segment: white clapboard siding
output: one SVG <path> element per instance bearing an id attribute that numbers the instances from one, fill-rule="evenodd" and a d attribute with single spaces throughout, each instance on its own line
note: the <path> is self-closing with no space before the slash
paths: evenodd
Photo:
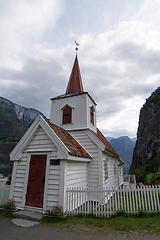
<path id="1" fill-rule="evenodd" d="M 78 94 L 73 96 L 69 96 L 66 98 L 60 98 L 51 100 L 51 106 L 50 121 L 63 128 L 67 130 L 71 130 L 89 128 L 94 131 L 96 131 L 96 124 L 93 125 L 90 120 L 90 107 L 93 106 L 94 106 L 95 110 L 96 111 L 96 106 L 92 99 L 91 98 L 87 93 L 81 93 L 80 95 Z M 72 107 L 72 124 L 62 124 L 62 110 L 66 105 L 66 104 Z M 96 122 L 96 112 L 95 113 L 95 124 Z"/>
<path id="2" fill-rule="evenodd" d="M 118 169 L 119 183 L 119 185 L 123 184 L 123 167 L 121 166 L 119 166 Z"/>
<path id="3" fill-rule="evenodd" d="M 42 128 L 40 128 L 29 144 L 26 149 L 26 152 L 32 151 L 36 152 L 35 151 L 39 152 L 42 148 L 43 151 L 51 151 L 51 150 L 56 152 L 56 148 L 53 143 L 49 138 L 47 134 L 46 134 Z"/>
<path id="4" fill-rule="evenodd" d="M 160 213 L 160 202 L 159 198 L 160 190 L 160 186 L 147 186 L 143 188 L 142 187 L 128 188 L 99 188 L 95 187 L 85 188 L 67 188 L 66 193 L 67 197 L 66 206 L 68 215 L 83 214 L 87 215 L 92 214 L 101 217 L 109 217 L 123 211 L 128 214 L 139 214 L 140 212 L 149 213 Z"/>
<path id="5" fill-rule="evenodd" d="M 99 182 L 99 172 L 98 167 L 99 169 L 98 162 L 98 149 L 97 147 L 84 131 L 73 131 L 71 133 L 82 146 L 90 153 L 93 158 L 92 160 L 91 158 L 91 162 L 87 163 L 88 181 L 88 186 L 98 186 Z"/>
<path id="6" fill-rule="evenodd" d="M 17 204 L 18 207 L 21 207 L 24 196 L 23 195 L 25 191 L 24 189 L 26 186 L 25 178 L 28 170 L 27 169 L 27 165 L 29 160 L 28 156 L 28 152 L 32 153 L 37 153 L 41 152 L 42 148 L 44 152 L 50 152 L 51 150 L 50 157 L 52 159 L 56 159 L 57 157 L 57 150 L 55 146 L 51 141 L 47 135 L 42 128 L 39 128 L 39 129 L 24 151 L 22 155 L 22 159 L 21 160 L 17 162 L 17 166 L 15 174 L 15 180 L 13 192 L 13 196 L 12 196 L 15 200 Z M 59 189 L 59 168 L 56 173 L 56 175 L 52 169 L 53 166 L 50 166 L 48 180 L 48 187 L 47 192 L 48 190 L 47 200 L 49 207 L 51 204 L 51 202 L 57 202 L 57 200 L 59 195 L 57 192 L 55 195 L 54 189 Z M 53 192 L 52 192 L 48 189 L 51 189 L 53 188 Z M 57 165 L 53 167 L 57 168 Z M 55 185 L 55 188 L 53 186 Z"/>
<path id="7" fill-rule="evenodd" d="M 15 182 L 13 191 L 13 195 L 12 198 L 14 198 L 18 207 L 21 207 L 23 195 L 24 186 L 25 182 L 25 177 L 26 171 L 27 159 L 26 154 L 23 154 L 22 156 L 22 160 L 18 162 L 17 161 L 17 166 L 15 176 Z"/>
<path id="8" fill-rule="evenodd" d="M 50 208 L 55 205 L 59 203 L 59 192 L 60 176 L 60 165 L 51 165 L 49 168 L 48 184 L 47 187 L 47 208 Z"/>
<path id="9" fill-rule="evenodd" d="M 79 187 L 86 187 L 87 185 L 87 169 L 86 162 L 81 162 L 67 161 L 67 178 L 66 176 L 67 183 L 67 187 L 72 187 L 70 186 Z"/>
<path id="10" fill-rule="evenodd" d="M 86 187 L 87 185 L 87 166 L 86 162 L 80 162 L 68 161 L 67 164 L 67 182 L 66 186 L 69 187 Z M 73 196 L 72 194 L 72 201 L 75 197 L 74 194 Z M 76 203 L 76 199 L 74 202 Z M 76 207 L 76 205 L 73 206 Z M 67 196 L 66 197 L 67 199 Z"/>

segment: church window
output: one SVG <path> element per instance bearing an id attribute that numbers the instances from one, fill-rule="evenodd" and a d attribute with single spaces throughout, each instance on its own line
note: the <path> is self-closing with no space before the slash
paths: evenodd
<path id="1" fill-rule="evenodd" d="M 107 181 L 108 179 L 108 164 L 107 157 L 104 161 L 104 180 Z"/>
<path id="2" fill-rule="evenodd" d="M 93 106 L 91 107 L 90 108 L 90 119 L 92 124 L 94 124 L 94 110 Z"/>
<path id="3" fill-rule="evenodd" d="M 115 161 L 114 163 L 114 172 L 115 178 L 117 175 L 117 166 Z"/>
<path id="4" fill-rule="evenodd" d="M 72 121 L 72 107 L 71 109 L 68 105 L 64 110 L 63 108 L 63 119 L 62 123 L 65 124 L 73 122 Z"/>

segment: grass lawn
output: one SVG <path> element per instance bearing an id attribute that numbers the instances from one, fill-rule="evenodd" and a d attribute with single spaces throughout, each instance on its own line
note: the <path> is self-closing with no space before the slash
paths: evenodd
<path id="1" fill-rule="evenodd" d="M 111 234 L 135 234 L 139 235 L 156 234 L 160 234 L 160 214 L 141 214 L 138 216 L 131 216 L 127 215 L 121 216 L 116 216 L 109 218 L 99 218 L 88 216 L 77 216 L 67 217 L 64 219 L 48 218 L 44 218 L 41 220 L 41 224 L 44 224 L 50 227 L 54 227 L 58 229 L 60 231 L 70 231 L 81 234 L 100 234 L 104 235 Z"/>

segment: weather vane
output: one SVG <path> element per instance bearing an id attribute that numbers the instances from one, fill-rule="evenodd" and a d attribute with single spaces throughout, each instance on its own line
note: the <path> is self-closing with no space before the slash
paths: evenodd
<path id="1" fill-rule="evenodd" d="M 79 42 L 78 44 L 75 40 L 76 47 L 75 50 L 78 51 Z"/>

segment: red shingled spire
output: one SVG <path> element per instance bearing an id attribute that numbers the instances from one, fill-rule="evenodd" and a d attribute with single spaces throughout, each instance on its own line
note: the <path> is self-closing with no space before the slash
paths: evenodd
<path id="1" fill-rule="evenodd" d="M 76 56 L 72 70 L 68 84 L 66 91 L 66 94 L 71 93 L 80 92 L 84 92 L 83 87 L 80 71 L 78 61 L 77 54 Z"/>

